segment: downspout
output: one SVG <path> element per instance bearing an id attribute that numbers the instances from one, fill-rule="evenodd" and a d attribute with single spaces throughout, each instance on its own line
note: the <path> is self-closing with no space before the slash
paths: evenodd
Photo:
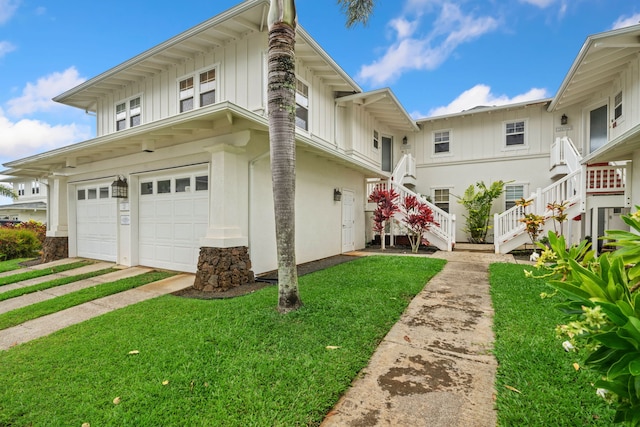
<path id="1" fill-rule="evenodd" d="M 270 150 L 269 150 L 261 154 L 256 157 L 249 162 L 248 176 L 248 202 L 247 207 L 248 211 L 247 213 L 248 217 L 247 218 L 248 222 L 247 226 L 248 242 L 249 247 L 248 248 L 250 258 L 253 246 L 251 243 L 252 226 L 251 217 L 252 210 L 253 190 L 253 184 L 252 186 L 254 172 L 254 168 L 255 164 L 264 159 L 270 157 Z"/>

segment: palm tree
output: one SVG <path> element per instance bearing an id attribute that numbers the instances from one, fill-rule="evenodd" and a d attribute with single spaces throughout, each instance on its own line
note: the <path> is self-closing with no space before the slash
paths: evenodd
<path id="1" fill-rule="evenodd" d="M 298 290 L 295 248 L 295 128 L 296 109 L 295 98 L 296 89 L 295 60 L 295 41 L 297 17 L 294 0 L 271 0 L 268 18 L 269 39 L 268 52 L 268 102 L 270 149 L 275 218 L 278 271 L 278 312 L 285 313 L 296 310 L 302 305 Z M 374 0 L 337 0 L 347 15 L 347 28 L 358 22 L 365 24 L 373 8 Z"/>
<path id="2" fill-rule="evenodd" d="M 18 198 L 18 196 L 13 189 L 10 188 L 6 186 L 0 184 L 0 196 L 3 197 L 8 197 L 13 199 L 14 200 Z"/>

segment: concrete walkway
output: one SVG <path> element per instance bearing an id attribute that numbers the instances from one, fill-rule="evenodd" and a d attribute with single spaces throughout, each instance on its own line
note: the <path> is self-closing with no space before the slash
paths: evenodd
<path id="1" fill-rule="evenodd" d="M 20 325 L 5 329 L 0 331 L 0 351 L 8 349 L 12 347 L 50 334 L 64 328 L 87 320 L 117 309 L 166 294 L 172 293 L 193 286 L 195 275 L 184 273 L 132 289 L 95 300 L 26 322 Z M 66 286 L 84 287 L 97 285 L 144 273 L 153 270 L 148 268 L 132 267 L 90 279 L 83 286 L 80 281 Z M 24 306 L 28 300 L 35 299 L 31 303 L 58 296 L 54 294 L 56 287 L 50 290 L 39 292 L 0 302 L 0 312 L 4 312 L 4 305 Z M 50 263 L 42 266 L 33 266 L 37 269 L 52 267 Z M 58 292 L 67 293 L 64 289 Z M 70 288 L 69 292 L 76 290 Z M 53 276 L 48 276 L 51 281 Z"/>
<path id="2" fill-rule="evenodd" d="M 488 253 L 464 252 L 457 247 L 455 252 L 438 252 L 431 256 L 448 260 L 447 264 L 412 301 L 398 323 L 390 331 L 379 346 L 364 371 L 325 419 L 321 427 L 411 426 L 448 427 L 492 427 L 496 425 L 496 415 L 494 407 L 494 380 L 497 363 L 491 352 L 494 339 L 492 328 L 493 311 L 489 292 L 488 265 L 495 262 L 514 262 L 513 257 Z"/>

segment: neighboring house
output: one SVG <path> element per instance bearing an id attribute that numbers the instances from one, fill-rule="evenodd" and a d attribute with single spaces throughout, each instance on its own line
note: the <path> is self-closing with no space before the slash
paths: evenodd
<path id="1" fill-rule="evenodd" d="M 126 265 L 144 265 L 203 274 L 205 282 L 216 288 L 217 280 L 246 281 L 249 276 L 276 269 L 275 234 L 269 155 L 267 108 L 267 0 L 248 0 L 54 98 L 57 102 L 96 113 L 97 138 L 5 164 L 3 174 L 26 179 L 46 179 L 48 183 L 48 251 L 111 261 Z M 455 197 L 477 182 L 507 181 L 505 196 L 494 205 L 496 251 L 507 252 L 527 242 L 513 202 L 536 191 L 536 205 L 542 214 L 547 203 L 569 200 L 572 221 L 568 227 L 572 240 L 600 232 L 607 221 L 632 206 L 631 188 L 631 166 L 640 132 L 640 66 L 638 56 L 640 26 L 589 37 L 556 97 L 542 101 L 498 107 L 483 107 L 452 115 L 413 121 L 389 89 L 364 92 L 300 26 L 296 38 L 297 103 L 297 146 L 296 205 L 297 261 L 301 263 L 365 247 L 371 239 L 369 192 L 375 186 L 395 186 L 401 194 L 416 192 L 430 198 L 439 225 L 427 237 L 442 250 L 452 250 L 456 240 L 465 242 L 463 212 Z M 620 161 L 625 164 L 609 166 L 608 161 Z"/>
<path id="2" fill-rule="evenodd" d="M 7 182 L 9 187 L 14 189 L 18 196 L 16 200 L 11 203 L 0 205 L 0 220 L 5 220 L 25 222 L 31 220 L 46 223 L 47 209 L 46 205 L 47 191 L 46 180 L 35 179 L 31 178 L 26 178 L 22 179 L 15 179 L 3 180 L 3 182 Z"/>

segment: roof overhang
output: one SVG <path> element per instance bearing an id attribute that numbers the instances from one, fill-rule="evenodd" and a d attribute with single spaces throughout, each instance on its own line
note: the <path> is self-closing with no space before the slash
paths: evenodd
<path id="1" fill-rule="evenodd" d="M 180 34 L 53 98 L 57 102 L 89 111 L 96 112 L 98 100 L 135 83 L 139 83 L 164 72 L 177 64 L 191 62 L 215 49 L 226 45 L 255 33 L 267 33 L 267 18 L 270 2 L 266 0 L 248 0 Z M 311 37 L 302 27 L 298 26 L 296 34 L 296 58 L 336 92 L 359 92 L 360 88 Z"/>
<path id="2" fill-rule="evenodd" d="M 363 93 L 359 93 L 342 97 L 336 99 L 337 105 L 345 105 L 351 103 L 361 106 L 382 125 L 391 130 L 401 132 L 416 132 L 420 130 L 413 118 L 409 115 L 389 88 L 384 88 L 377 90 Z"/>
<path id="3" fill-rule="evenodd" d="M 581 161 L 582 164 L 585 164 L 597 162 L 607 162 L 631 160 L 634 152 L 640 148 L 640 124 L 639 124 L 597 150 L 584 157 Z"/>
<path id="4" fill-rule="evenodd" d="M 509 111 L 534 107 L 540 107 L 548 105 L 551 101 L 551 98 L 547 98 L 538 100 L 497 106 L 483 106 L 477 107 L 457 113 L 423 118 L 417 120 L 417 124 L 462 117 L 478 115 L 479 114 L 490 114 L 501 111 Z"/>
<path id="5" fill-rule="evenodd" d="M 578 104 L 590 98 L 595 93 L 609 86 L 640 52 L 640 25 L 636 25 L 589 36 L 586 40 L 559 89 L 548 108 L 551 112 L 563 107 Z"/>

